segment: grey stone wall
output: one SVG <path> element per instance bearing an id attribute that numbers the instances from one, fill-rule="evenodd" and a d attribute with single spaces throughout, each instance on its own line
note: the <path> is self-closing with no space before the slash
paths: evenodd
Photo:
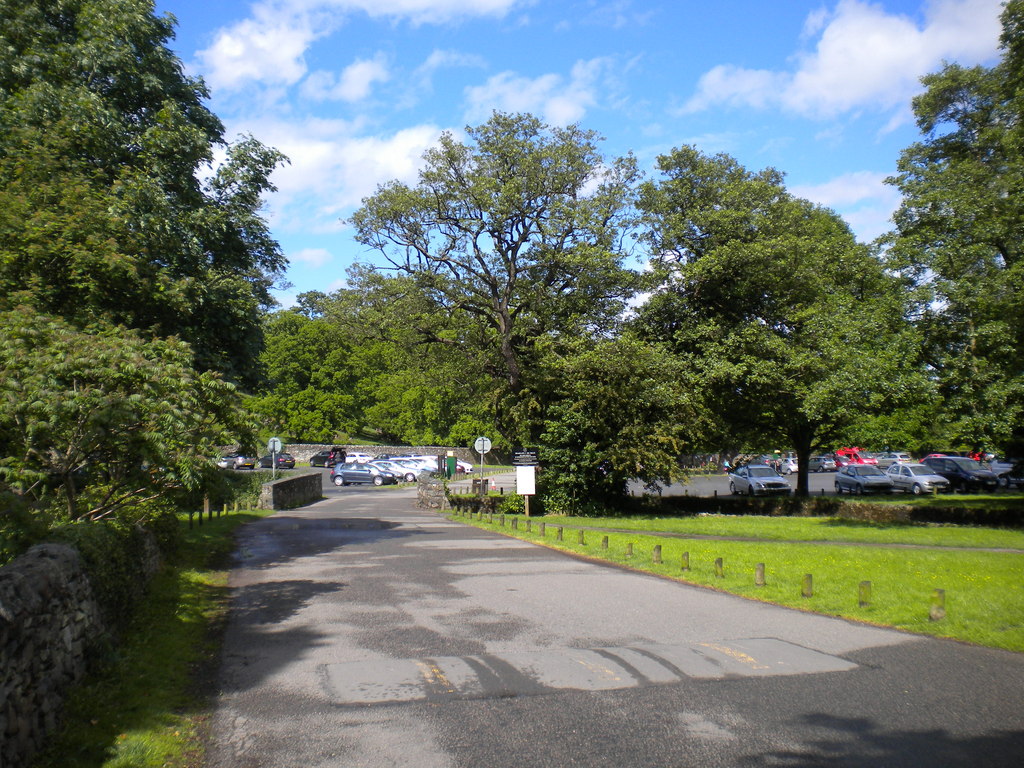
<path id="1" fill-rule="evenodd" d="M 268 483 L 262 486 L 259 502 L 259 508 L 276 510 L 296 508 L 323 499 L 322 484 L 322 475 L 318 472 L 312 472 L 307 474 L 295 475 Z"/>
<path id="2" fill-rule="evenodd" d="M 0 765 L 10 768 L 22 767 L 42 745 L 46 736 L 56 728 L 68 688 L 86 672 L 89 653 L 96 641 L 107 633 L 80 556 L 76 550 L 64 545 L 42 543 L 0 569 Z"/>
<path id="3" fill-rule="evenodd" d="M 448 509 L 448 502 L 444 481 L 437 478 L 429 477 L 421 477 L 417 482 L 417 507 L 427 509 Z"/>

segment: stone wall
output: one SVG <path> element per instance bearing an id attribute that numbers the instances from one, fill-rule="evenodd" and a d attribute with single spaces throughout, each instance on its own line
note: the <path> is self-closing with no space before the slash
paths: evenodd
<path id="1" fill-rule="evenodd" d="M 296 508 L 323 499 L 322 484 L 322 475 L 318 472 L 312 472 L 307 474 L 295 475 L 271 482 L 263 484 L 259 501 L 259 508 L 278 510 Z"/>
<path id="2" fill-rule="evenodd" d="M 427 509 L 448 509 L 448 500 L 446 494 L 446 489 L 444 481 L 437 478 L 426 476 L 421 476 L 417 483 L 417 507 Z"/>
<path id="3" fill-rule="evenodd" d="M 31 756 L 40 749 L 46 736 L 56 728 L 68 688 L 86 672 L 89 653 L 96 641 L 107 633 L 81 558 L 76 550 L 66 545 L 40 544 L 0 569 L 0 765 L 10 768 L 26 765 Z"/>

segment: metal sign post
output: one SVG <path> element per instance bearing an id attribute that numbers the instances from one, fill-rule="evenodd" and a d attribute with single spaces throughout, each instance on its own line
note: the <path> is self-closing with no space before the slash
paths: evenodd
<path id="1" fill-rule="evenodd" d="M 491 450 L 492 444 L 491 440 L 484 436 L 479 436 L 474 443 L 474 448 L 480 455 L 480 476 L 479 485 L 481 498 L 485 495 L 486 482 L 484 476 L 484 456 Z"/>
<path id="2" fill-rule="evenodd" d="M 268 449 L 271 454 L 272 464 L 272 481 L 276 479 L 276 464 L 277 454 L 282 450 L 282 443 L 280 439 L 276 437 L 272 437 L 268 442 Z"/>

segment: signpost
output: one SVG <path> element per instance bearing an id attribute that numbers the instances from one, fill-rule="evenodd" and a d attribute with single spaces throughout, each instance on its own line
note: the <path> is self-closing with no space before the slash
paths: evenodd
<path id="1" fill-rule="evenodd" d="M 268 450 L 271 454 L 272 470 L 272 481 L 276 479 L 276 464 L 277 454 L 282 450 L 282 441 L 277 437 L 271 437 L 268 443 Z"/>
<path id="2" fill-rule="evenodd" d="M 518 494 L 524 496 L 525 508 L 525 515 L 530 516 L 530 497 L 536 493 L 536 467 L 539 463 L 539 451 L 535 448 L 518 448 L 513 453 L 512 462 L 516 467 L 516 490 Z"/>
<path id="3" fill-rule="evenodd" d="M 479 487 L 481 497 L 485 495 L 486 482 L 484 476 L 484 455 L 490 451 L 492 446 L 491 440 L 484 436 L 479 436 L 474 443 L 474 448 L 480 455 L 480 470 Z"/>

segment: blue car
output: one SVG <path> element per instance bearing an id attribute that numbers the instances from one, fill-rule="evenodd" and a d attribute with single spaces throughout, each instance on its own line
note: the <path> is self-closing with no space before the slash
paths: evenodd
<path id="1" fill-rule="evenodd" d="M 371 484 L 377 486 L 388 484 L 397 484 L 398 481 L 394 474 L 365 463 L 348 462 L 343 464 L 339 463 L 332 468 L 330 475 L 331 480 L 335 486 L 346 486 L 352 484 Z"/>

